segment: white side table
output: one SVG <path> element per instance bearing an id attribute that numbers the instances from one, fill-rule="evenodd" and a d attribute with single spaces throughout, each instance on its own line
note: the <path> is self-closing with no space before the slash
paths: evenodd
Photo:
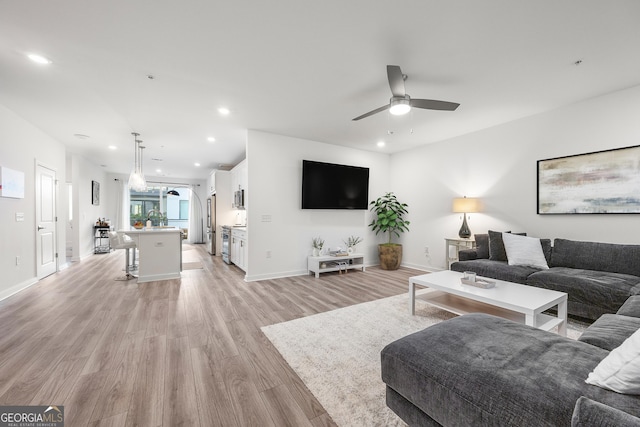
<path id="1" fill-rule="evenodd" d="M 450 267 L 452 263 L 458 261 L 459 257 L 459 253 L 460 249 L 471 249 L 475 248 L 475 242 L 474 237 L 468 238 L 463 238 L 455 237 L 453 238 L 445 238 L 446 248 L 446 254 L 445 256 L 447 268 L 451 268 Z M 452 252 L 451 248 L 453 248 L 454 256 L 450 253 Z"/>

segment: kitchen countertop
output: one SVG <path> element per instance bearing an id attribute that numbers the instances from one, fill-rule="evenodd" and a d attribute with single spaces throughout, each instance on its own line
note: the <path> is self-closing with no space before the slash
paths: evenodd
<path id="1" fill-rule="evenodd" d="M 142 229 L 138 229 L 132 228 L 129 230 L 121 230 L 126 234 L 137 234 L 144 233 L 148 234 L 155 233 L 180 232 L 183 230 L 173 227 L 168 228 L 166 227 L 159 228 L 153 227 L 149 228 L 143 227 Z"/>

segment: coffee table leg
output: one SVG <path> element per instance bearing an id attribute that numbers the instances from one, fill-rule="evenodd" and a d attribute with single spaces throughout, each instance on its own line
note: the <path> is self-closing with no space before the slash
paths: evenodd
<path id="1" fill-rule="evenodd" d="M 537 327 L 536 322 L 536 318 L 538 317 L 534 314 L 535 315 L 525 315 L 525 324 L 529 326 L 536 327 Z"/>
<path id="2" fill-rule="evenodd" d="M 413 282 L 409 281 L 409 311 L 410 315 L 414 315 L 415 313 L 415 285 Z"/>
<path id="3" fill-rule="evenodd" d="M 567 336 L 567 301 L 565 298 L 565 300 L 558 304 L 558 318 L 563 319 L 562 323 L 558 326 L 558 334 L 562 336 Z"/>

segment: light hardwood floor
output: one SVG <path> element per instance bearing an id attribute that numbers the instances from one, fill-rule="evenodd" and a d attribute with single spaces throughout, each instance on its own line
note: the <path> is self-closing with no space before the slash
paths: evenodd
<path id="1" fill-rule="evenodd" d="M 409 277 L 421 273 L 407 268 L 392 272 L 369 267 L 366 272 L 330 273 L 316 279 L 311 275 L 247 283 L 243 281 L 243 272 L 206 253 L 203 245 L 184 245 L 185 261 L 202 263 L 203 268 L 183 271 L 181 279 L 140 284 L 113 280 L 122 274 L 123 251 L 93 256 L 43 280 L 28 289 L 0 302 L 0 405 L 64 405 L 67 426 L 289 426 L 333 426 L 334 422 L 260 330 L 263 326 L 407 292 Z"/>

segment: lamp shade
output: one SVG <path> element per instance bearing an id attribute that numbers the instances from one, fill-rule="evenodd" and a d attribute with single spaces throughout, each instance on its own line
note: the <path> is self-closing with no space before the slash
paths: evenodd
<path id="1" fill-rule="evenodd" d="M 174 189 L 167 191 L 168 196 L 169 195 L 176 196 L 180 196 L 179 192 Z"/>
<path id="2" fill-rule="evenodd" d="M 461 198 L 454 198 L 453 201 L 452 212 L 457 213 L 472 213 L 479 212 L 480 208 L 480 204 L 479 199 L 475 198 L 468 198 L 465 197 Z"/>

